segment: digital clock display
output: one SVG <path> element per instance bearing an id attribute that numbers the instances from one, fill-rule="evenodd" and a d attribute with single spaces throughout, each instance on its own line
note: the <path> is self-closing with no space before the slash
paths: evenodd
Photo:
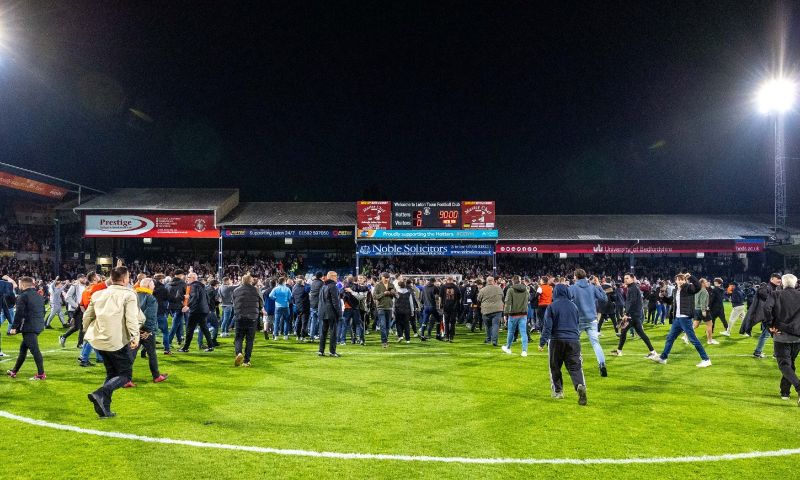
<path id="1" fill-rule="evenodd" d="M 400 230 L 405 229 L 461 229 L 461 202 L 393 202 L 392 209 L 392 228 Z"/>

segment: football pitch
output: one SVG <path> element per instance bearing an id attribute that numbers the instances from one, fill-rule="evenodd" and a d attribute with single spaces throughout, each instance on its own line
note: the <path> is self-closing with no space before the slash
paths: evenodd
<path id="1" fill-rule="evenodd" d="M 75 334 L 61 350 L 56 339 L 61 329 L 45 331 L 40 337 L 48 379 L 40 383 L 26 380 L 36 372 L 30 356 L 17 379 L 0 378 L 0 434 L 6 455 L 0 478 L 108 478 L 476 478 L 791 478 L 800 457 L 800 412 L 794 392 L 789 403 L 778 396 L 779 373 L 768 341 L 764 360 L 751 357 L 756 338 L 716 336 L 721 345 L 706 346 L 714 366 L 696 369 L 699 359 L 693 348 L 678 340 L 666 366 L 643 359 L 647 352 L 641 340 L 628 341 L 623 357 L 610 357 L 617 340 L 609 323 L 601 340 L 608 359 L 609 378 L 600 378 L 594 354 L 584 336 L 583 354 L 589 401 L 586 407 L 578 406 L 575 391 L 565 386 L 565 400 L 551 399 L 546 352 L 537 352 L 535 335 L 528 359 L 519 357 L 520 343 L 513 344 L 513 357 L 483 343 L 484 334 L 459 327 L 455 343 L 427 342 L 393 343 L 384 351 L 376 331 L 367 335 L 367 346 L 348 345 L 339 348 L 342 358 L 317 358 L 315 345 L 257 337 L 251 369 L 233 367 L 233 338 L 220 338 L 221 347 L 210 353 L 199 352 L 195 341 L 190 353 L 159 357 L 162 372 L 170 373 L 167 383 L 151 384 L 146 360 L 138 358 L 134 367 L 135 388 L 115 392 L 113 406 L 117 418 L 99 420 L 85 395 L 103 383 L 104 367 L 79 368 Z M 4 324 L 2 346 L 12 358 L 0 359 L 2 371 L 11 367 L 20 339 L 6 336 Z M 669 327 L 645 327 L 659 352 Z"/>

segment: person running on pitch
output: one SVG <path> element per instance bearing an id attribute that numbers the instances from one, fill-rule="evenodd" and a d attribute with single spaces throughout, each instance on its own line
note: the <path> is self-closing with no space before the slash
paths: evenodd
<path id="1" fill-rule="evenodd" d="M 732 282 L 733 289 L 730 298 L 732 309 L 728 325 L 725 331 L 721 332 L 721 335 L 730 337 L 733 328 L 737 321 L 743 321 L 746 315 L 745 308 L 745 301 L 746 299 L 745 294 L 741 287 L 736 282 Z M 742 336 L 751 336 L 746 333 Z"/>
<path id="2" fill-rule="evenodd" d="M 590 283 L 587 277 L 585 270 L 579 268 L 575 271 L 576 283 L 569 287 L 570 296 L 577 307 L 579 312 L 579 327 L 581 331 L 586 333 L 589 339 L 598 362 L 600 374 L 603 378 L 608 376 L 604 354 L 598 338 L 597 305 L 599 303 L 605 302 L 607 298 L 598 278 L 593 276 Z"/>
<path id="3" fill-rule="evenodd" d="M 126 266 L 115 267 L 111 272 L 112 285 L 92 296 L 88 307 L 83 316 L 83 327 L 86 339 L 101 353 L 107 374 L 103 386 L 87 395 L 97 414 L 102 418 L 108 418 L 117 415 L 111 411 L 112 393 L 132 380 L 132 361 L 130 350 L 138 347 L 140 336 L 140 320 L 142 316 L 135 292 L 128 287 L 130 276 Z"/>
<path id="4" fill-rule="evenodd" d="M 158 361 L 156 351 L 155 337 L 158 326 L 158 306 L 157 301 L 153 294 L 155 283 L 153 279 L 145 277 L 138 282 L 139 286 L 135 288 L 137 299 L 137 303 L 144 317 L 140 332 L 140 343 L 136 349 L 131 349 L 131 359 L 132 363 L 136 361 L 137 352 L 141 349 L 147 353 L 148 364 L 153 382 L 160 383 L 164 381 L 168 378 L 169 374 L 161 374 L 159 370 Z M 131 379 L 123 388 L 131 388 L 136 386 Z"/>
<path id="5" fill-rule="evenodd" d="M 648 359 L 665 365 L 674 342 L 682 331 L 686 333 L 691 344 L 695 347 L 701 358 L 701 362 L 695 366 L 702 368 L 711 366 L 712 364 L 701 343 L 696 336 L 692 327 L 692 316 L 694 312 L 694 295 L 700 290 L 701 286 L 693 276 L 688 274 L 679 274 L 675 277 L 676 287 L 674 294 L 674 300 L 673 311 L 675 316 L 669 332 L 666 338 L 664 349 L 661 354 L 651 354 Z"/>
<path id="6" fill-rule="evenodd" d="M 564 398 L 561 367 L 565 364 L 579 398 L 578 403 L 583 406 L 587 404 L 587 395 L 584 375 L 582 365 L 578 309 L 575 304 L 570 301 L 568 286 L 559 284 L 554 287 L 553 302 L 545 309 L 542 333 L 539 345 L 539 351 L 543 351 L 545 345 L 548 345 L 552 394 L 553 398 L 560 399 Z"/>
<path id="7" fill-rule="evenodd" d="M 695 295 L 695 311 L 693 325 L 693 329 L 697 328 L 702 321 L 705 325 L 706 335 L 708 345 L 716 345 L 720 343 L 713 339 L 713 333 L 712 322 L 709 311 L 710 298 L 708 281 L 703 277 L 700 281 L 701 289 Z M 680 337 L 688 345 L 688 336 L 685 334 Z"/>
<path id="8" fill-rule="evenodd" d="M 20 353 L 13 368 L 5 373 L 15 379 L 26 358 L 29 350 L 33 356 L 37 367 L 37 374 L 29 380 L 46 380 L 42 355 L 38 343 L 38 335 L 43 331 L 45 324 L 44 316 L 45 312 L 44 299 L 37 292 L 34 287 L 34 280 L 30 277 L 20 277 L 19 282 L 19 287 L 22 291 L 16 298 L 16 309 L 12 327 L 8 335 L 15 335 L 20 332 L 23 338 L 20 347 Z"/>
<path id="9" fill-rule="evenodd" d="M 622 317 L 621 332 L 617 349 L 611 352 L 613 356 L 622 356 L 623 352 L 623 348 L 626 342 L 628 332 L 632 327 L 643 340 L 650 353 L 648 357 L 657 354 L 649 338 L 643 329 L 643 296 L 635 277 L 634 273 L 629 273 L 624 276 L 623 282 L 628 286 L 625 302 L 625 316 Z"/>

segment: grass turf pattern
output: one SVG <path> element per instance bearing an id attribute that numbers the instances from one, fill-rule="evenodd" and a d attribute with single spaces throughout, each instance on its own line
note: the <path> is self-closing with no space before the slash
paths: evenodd
<path id="1" fill-rule="evenodd" d="M 488 458 L 612 458 L 698 456 L 800 447 L 800 408 L 778 397 L 778 374 L 769 340 L 764 360 L 751 357 L 757 338 L 715 336 L 722 345 L 706 346 L 714 365 L 704 370 L 694 367 L 700 361 L 694 349 L 678 340 L 666 366 L 645 360 L 646 349 L 640 340 L 628 341 L 623 357 L 610 357 L 617 339 L 608 323 L 601 341 L 606 352 L 610 377 L 600 378 L 594 354 L 584 336 L 582 347 L 590 405 L 579 408 L 574 390 L 565 387 L 565 400 L 551 400 L 546 354 L 535 351 L 539 336 L 534 336 L 528 358 L 519 357 L 520 343 L 513 344 L 513 357 L 482 343 L 484 335 L 459 328 L 455 343 L 393 343 L 384 351 L 376 331 L 367 336 L 367 346 L 340 346 L 341 358 L 317 358 L 316 345 L 257 339 L 251 369 L 233 367 L 233 338 L 221 338 L 222 347 L 211 353 L 198 352 L 195 342 L 190 353 L 159 357 L 161 370 L 171 375 L 167 383 L 151 384 L 146 360 L 138 358 L 133 370 L 137 388 L 116 392 L 113 407 L 119 417 L 98 421 L 85 395 L 103 382 L 104 367 L 78 368 L 74 334 L 62 350 L 56 341 L 61 329 L 45 331 L 40 338 L 48 379 L 41 383 L 26 380 L 36 372 L 30 356 L 17 379 L 0 379 L 0 408 L 18 415 L 91 429 L 227 444 L 337 452 Z M 0 434 L 10 458 L 0 468 L 3 478 L 118 478 L 189 477 L 196 478 L 445 478 L 558 477 L 569 478 L 772 478 L 792 472 L 798 456 L 728 461 L 654 465 L 477 465 L 377 460 L 339 460 L 202 449 L 186 446 L 153 444 L 61 432 L 0 418 Z M 645 328 L 660 352 L 669 325 Z M 3 337 L 3 351 L 15 356 L 20 337 Z M 1 370 L 9 369 L 14 360 L 0 359 Z"/>

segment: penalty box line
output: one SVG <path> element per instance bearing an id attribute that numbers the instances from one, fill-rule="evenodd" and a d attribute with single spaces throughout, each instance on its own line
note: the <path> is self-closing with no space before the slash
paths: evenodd
<path id="1" fill-rule="evenodd" d="M 160 444 L 179 445 L 200 448 L 226 450 L 289 456 L 338 459 L 343 460 L 367 460 L 472 464 L 496 465 L 501 464 L 548 464 L 567 465 L 648 464 L 713 462 L 796 455 L 800 454 L 800 448 L 769 451 L 760 451 L 732 454 L 673 457 L 572 459 L 564 458 L 539 459 L 527 458 L 482 458 L 423 456 L 390 454 L 346 453 L 248 446 L 143 436 L 134 434 L 87 429 L 71 425 L 59 424 L 17 415 L 0 409 L 0 417 L 30 425 L 58 430 L 103 437 Z"/>

